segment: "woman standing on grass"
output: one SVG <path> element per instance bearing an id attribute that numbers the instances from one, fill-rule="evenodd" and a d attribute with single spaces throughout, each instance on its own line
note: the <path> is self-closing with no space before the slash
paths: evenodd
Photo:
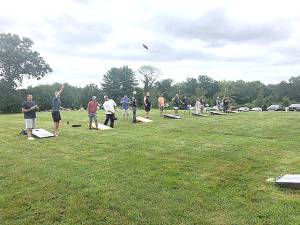
<path id="1" fill-rule="evenodd" d="M 151 107 L 150 92 L 148 91 L 144 97 L 144 108 L 146 113 L 145 117 L 148 118 L 149 118 L 149 114 Z"/>
<path id="2" fill-rule="evenodd" d="M 52 116 L 54 124 L 54 127 L 53 132 L 56 137 L 59 135 L 59 125 L 61 118 L 60 113 L 61 105 L 60 96 L 64 89 L 64 85 L 62 85 L 60 90 L 55 92 L 52 101 Z"/>

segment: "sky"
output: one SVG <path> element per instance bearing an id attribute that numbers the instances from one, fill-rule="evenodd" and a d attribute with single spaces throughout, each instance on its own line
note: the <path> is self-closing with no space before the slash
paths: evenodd
<path id="1" fill-rule="evenodd" d="M 159 0 L 53 0 L 49 1 L 33 0 L 0 0 L 1 9 L 0 18 L 0 33 L 12 33 L 17 34 L 21 37 L 28 37 L 34 42 L 33 49 L 39 52 L 54 71 L 40 80 L 24 80 L 23 86 L 60 82 L 82 87 L 91 83 L 99 85 L 104 74 L 112 67 L 121 67 L 127 65 L 135 71 L 143 65 L 150 65 L 159 69 L 162 74 L 159 79 L 165 79 L 170 78 L 177 82 L 183 81 L 188 77 L 196 77 L 200 75 L 206 75 L 217 80 L 241 80 L 250 81 L 259 80 L 266 84 L 279 82 L 300 74 L 300 1 L 292 0 L 279 1 L 259 0 L 222 0 Z M 145 43 L 150 49 L 142 48 Z"/>

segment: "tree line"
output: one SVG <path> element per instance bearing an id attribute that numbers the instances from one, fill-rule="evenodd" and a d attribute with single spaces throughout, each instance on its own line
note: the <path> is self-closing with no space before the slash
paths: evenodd
<path id="1" fill-rule="evenodd" d="M 150 91 L 153 107 L 157 106 L 157 98 L 162 93 L 172 107 L 171 99 L 177 94 L 187 97 L 192 106 L 197 98 L 204 97 L 209 105 L 215 105 L 215 101 L 217 97 L 229 96 L 232 105 L 252 107 L 259 107 L 266 109 L 269 105 L 277 103 L 287 106 L 291 103 L 300 103 L 300 76 L 293 76 L 287 81 L 283 81 L 277 84 L 272 84 L 266 85 L 258 81 L 247 82 L 242 80 L 234 81 L 217 81 L 206 75 L 200 75 L 196 78 L 187 78 L 182 82 L 175 82 L 171 79 L 159 79 L 162 74 L 160 70 L 150 65 L 145 65 L 135 71 L 127 66 L 119 67 L 121 68 L 113 67 L 103 75 L 103 79 L 97 84 L 90 84 L 84 87 L 76 87 L 65 83 L 65 90 L 61 97 L 62 102 L 64 107 L 72 109 L 86 108 L 89 99 L 93 96 L 97 96 L 101 101 L 104 95 L 108 95 L 118 103 L 125 94 L 130 98 L 135 90 L 139 105 L 143 105 L 143 96 L 146 91 Z M 31 86 L 26 89 L 18 89 L 22 83 L 24 77 L 36 79 L 41 79 L 52 70 L 38 52 L 31 50 L 33 43 L 29 38 L 21 38 L 17 35 L 9 34 L 0 34 L 0 112 L 5 113 L 20 112 L 20 107 L 21 103 L 30 92 L 42 111 L 51 109 L 51 101 L 54 91 L 59 88 L 59 84 Z"/>

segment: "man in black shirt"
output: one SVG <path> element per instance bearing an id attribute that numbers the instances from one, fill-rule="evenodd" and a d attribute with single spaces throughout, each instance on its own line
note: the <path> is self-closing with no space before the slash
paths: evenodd
<path id="1" fill-rule="evenodd" d="M 33 99 L 33 96 L 30 94 L 27 95 L 27 99 L 26 101 L 22 103 L 22 111 L 24 114 L 25 123 L 27 131 L 28 139 L 29 140 L 34 140 L 34 138 L 32 136 L 32 129 L 36 128 L 35 127 L 36 114 L 36 110 L 38 110 L 38 106 L 36 104 L 32 99 Z"/>

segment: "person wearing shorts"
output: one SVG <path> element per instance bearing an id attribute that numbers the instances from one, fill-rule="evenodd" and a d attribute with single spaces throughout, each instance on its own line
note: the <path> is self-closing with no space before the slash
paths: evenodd
<path id="1" fill-rule="evenodd" d="M 158 106 L 160 111 L 160 115 L 162 118 L 163 114 L 165 107 L 165 97 L 164 99 L 163 95 L 162 93 L 158 99 Z"/>
<path id="2" fill-rule="evenodd" d="M 180 99 L 178 94 L 177 93 L 173 99 L 172 99 L 174 106 L 174 110 L 175 114 L 178 114 L 178 112 L 180 105 Z"/>
<path id="3" fill-rule="evenodd" d="M 99 104 L 97 101 L 97 97 L 95 96 L 93 96 L 91 101 L 89 102 L 87 107 L 89 119 L 89 128 L 91 131 L 92 127 L 92 122 L 94 121 L 97 131 L 98 130 L 97 113 L 97 111 Z"/>
<path id="4" fill-rule="evenodd" d="M 32 129 L 36 128 L 35 127 L 36 117 L 36 110 L 38 110 L 38 106 L 36 104 L 32 99 L 33 99 L 33 96 L 30 94 L 27 95 L 27 99 L 26 101 L 22 103 L 22 112 L 24 113 L 25 125 L 26 127 L 28 140 L 34 140 L 34 138 L 32 136 Z"/>
<path id="5" fill-rule="evenodd" d="M 126 96 L 128 95 L 124 95 L 124 97 L 122 98 L 120 103 L 122 104 L 123 114 L 123 118 L 126 119 L 124 118 L 128 119 L 129 113 L 129 109 L 130 99 Z"/>
<path id="6" fill-rule="evenodd" d="M 60 112 L 61 105 L 60 96 L 64 89 L 64 85 L 62 85 L 60 90 L 55 92 L 52 101 L 52 118 L 54 123 L 54 127 L 53 132 L 56 137 L 59 135 L 59 124 L 61 119 Z"/>
<path id="7" fill-rule="evenodd" d="M 151 103 L 150 96 L 150 92 L 147 92 L 145 96 L 144 97 L 144 108 L 146 113 L 145 118 L 149 118 L 149 113 L 151 109 Z"/>

